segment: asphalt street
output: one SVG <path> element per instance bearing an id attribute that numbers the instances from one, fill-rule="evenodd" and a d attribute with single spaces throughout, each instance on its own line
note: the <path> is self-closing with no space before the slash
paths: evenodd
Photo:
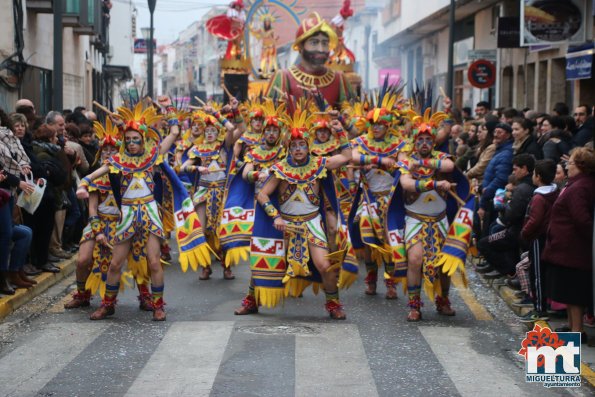
<path id="1" fill-rule="evenodd" d="M 11 315 L 0 326 L 0 396 L 357 396 L 508 396 L 593 395 L 588 385 L 573 389 L 545 388 L 541 385 L 525 383 L 525 360 L 517 354 L 526 331 L 506 305 L 471 272 L 469 289 L 452 288 L 451 299 L 458 315 L 444 318 L 435 312 L 433 303 L 425 300 L 422 322 L 406 323 L 407 301 L 399 289 L 399 299 L 391 301 L 384 299 L 384 286 L 380 285 L 378 296 L 364 296 L 363 278 L 341 295 L 347 314 L 347 321 L 332 321 L 323 309 L 324 295 L 314 296 L 309 289 L 302 298 L 289 300 L 281 307 L 248 316 L 234 316 L 233 309 L 238 307 L 248 285 L 249 271 L 246 265 L 235 269 L 236 280 L 223 280 L 221 266 L 215 265 L 212 280 L 199 282 L 197 273 L 182 273 L 176 264 L 166 269 L 167 322 L 151 322 L 151 312 L 140 312 L 133 289 L 120 294 L 116 314 L 107 320 L 92 323 L 87 317 L 100 303 L 96 297 L 89 308 L 66 311 L 61 307 L 74 287 L 74 277 L 68 278 Z"/>

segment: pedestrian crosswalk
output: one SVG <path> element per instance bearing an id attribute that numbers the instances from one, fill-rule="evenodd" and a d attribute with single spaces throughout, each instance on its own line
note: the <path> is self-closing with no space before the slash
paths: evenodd
<path id="1" fill-rule="evenodd" d="M 420 339 L 404 338 L 391 338 L 392 343 L 406 344 L 412 356 L 396 358 L 407 367 L 415 366 L 419 379 L 401 378 L 398 368 L 383 368 L 382 361 L 390 362 L 388 356 L 372 356 L 360 329 L 366 325 L 343 322 L 300 322 L 262 317 L 255 320 L 223 321 L 183 321 L 145 325 L 146 341 L 154 341 L 143 354 L 132 355 L 117 342 L 111 350 L 109 341 L 132 336 L 128 323 L 84 322 L 44 324 L 24 337 L 15 348 L 0 355 L 0 396 L 77 395 L 81 396 L 102 395 L 96 384 L 84 381 L 92 377 L 103 382 L 113 381 L 109 396 L 143 397 L 158 396 L 319 396 L 326 397 L 419 395 L 419 382 L 440 384 L 440 395 L 482 396 L 531 395 L 537 387 L 523 383 L 523 372 L 508 358 L 484 349 L 471 328 L 431 325 L 427 323 L 408 327 L 418 334 Z M 451 383 L 434 378 L 424 380 L 424 372 L 436 369 L 440 377 L 447 377 Z M 126 373 L 122 373 L 123 364 L 130 360 L 141 360 L 132 364 Z M 435 357 L 429 362 L 424 353 L 427 345 Z M 390 388 L 379 389 L 388 375 Z M 67 389 L 60 389 L 65 377 L 69 377 Z M 93 356 L 92 366 L 84 359 L 84 355 Z M 381 349 L 391 355 L 392 346 L 387 345 Z M 539 390 L 541 395 L 547 395 L 548 390 Z"/>

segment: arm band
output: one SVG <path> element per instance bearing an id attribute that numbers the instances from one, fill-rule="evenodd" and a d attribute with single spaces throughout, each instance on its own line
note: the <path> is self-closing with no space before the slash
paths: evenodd
<path id="1" fill-rule="evenodd" d="M 90 224 L 93 235 L 96 236 L 99 234 L 103 233 L 99 216 L 92 216 L 90 217 L 89 218 L 89 224 Z"/>
<path id="2" fill-rule="evenodd" d="M 259 176 L 259 172 L 257 171 L 249 171 L 247 175 L 247 179 L 249 183 L 255 183 Z"/>
<path id="3" fill-rule="evenodd" d="M 89 189 L 88 188 L 91 182 L 90 178 L 87 176 L 83 178 L 82 178 L 80 182 L 79 187 L 81 187 L 85 189 Z"/>
<path id="4" fill-rule="evenodd" d="M 416 180 L 415 183 L 415 188 L 416 192 L 420 192 L 418 193 L 425 192 L 431 190 L 433 190 L 435 184 L 433 179 L 429 179 L 431 180 Z"/>
<path id="5" fill-rule="evenodd" d="M 273 219 L 275 219 L 280 216 L 278 211 L 272 203 L 272 202 L 269 201 L 262 206 L 266 214 Z"/>
<path id="6" fill-rule="evenodd" d="M 375 156 L 361 155 L 360 158 L 360 163 L 363 165 L 375 164 L 376 165 L 380 164 L 380 158 L 379 156 Z"/>
<path id="7" fill-rule="evenodd" d="M 418 163 L 422 166 L 438 170 L 441 168 L 442 162 L 441 160 L 435 159 L 423 159 Z"/>

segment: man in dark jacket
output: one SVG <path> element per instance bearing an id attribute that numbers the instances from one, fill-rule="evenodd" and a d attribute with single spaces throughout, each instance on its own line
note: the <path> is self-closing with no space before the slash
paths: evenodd
<path id="1" fill-rule="evenodd" d="M 520 248 L 519 240 L 525 214 L 535 188 L 532 181 L 532 176 L 535 164 L 534 156 L 527 154 L 522 154 L 515 157 L 512 162 L 513 166 L 513 174 L 518 183 L 512 194 L 512 198 L 507 205 L 503 215 L 497 220 L 505 229 L 481 239 L 477 247 L 488 263 L 495 270 L 485 274 L 485 278 L 498 278 L 504 275 L 514 275 L 516 266 L 520 259 Z"/>
<path id="2" fill-rule="evenodd" d="M 493 143 L 496 144 L 496 151 L 489 163 L 484 173 L 484 178 L 482 184 L 481 198 L 477 215 L 483 222 L 483 231 L 488 230 L 491 223 L 494 220 L 492 216 L 493 200 L 496 190 L 505 187 L 512 169 L 513 148 L 512 129 L 510 125 L 503 123 L 498 123 L 494 129 L 494 134 Z"/>
<path id="3" fill-rule="evenodd" d="M 577 125 L 577 130 L 573 136 L 572 141 L 573 147 L 577 147 L 586 145 L 593 137 L 593 127 L 594 122 L 593 117 L 591 113 L 591 106 L 584 104 L 582 104 L 575 109 L 574 117 Z"/>

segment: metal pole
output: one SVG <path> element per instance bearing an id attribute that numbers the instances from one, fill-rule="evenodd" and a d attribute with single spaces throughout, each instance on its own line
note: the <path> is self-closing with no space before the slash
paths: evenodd
<path id="1" fill-rule="evenodd" d="M 53 50 L 52 95 L 52 102 L 51 109 L 61 111 L 63 108 L 63 33 L 62 26 L 63 4 L 63 0 L 54 0 L 53 5 L 54 20 L 53 27 L 54 31 L 53 36 L 53 41 L 54 45 Z"/>
<path id="2" fill-rule="evenodd" d="M 454 68 L 453 64 L 454 58 L 454 40 L 455 18 L 455 0 L 450 0 L 449 21 L 449 33 L 448 56 L 448 65 L 446 87 L 446 93 L 452 100 L 453 96 L 453 92 Z"/>
<path id="3" fill-rule="evenodd" d="M 156 4 L 156 0 L 148 0 L 150 13 L 150 36 L 148 46 L 147 48 L 148 52 L 148 68 L 147 72 L 148 84 L 148 95 L 152 98 L 154 93 L 153 88 L 153 54 L 154 50 L 153 46 L 154 34 L 154 12 Z"/>

